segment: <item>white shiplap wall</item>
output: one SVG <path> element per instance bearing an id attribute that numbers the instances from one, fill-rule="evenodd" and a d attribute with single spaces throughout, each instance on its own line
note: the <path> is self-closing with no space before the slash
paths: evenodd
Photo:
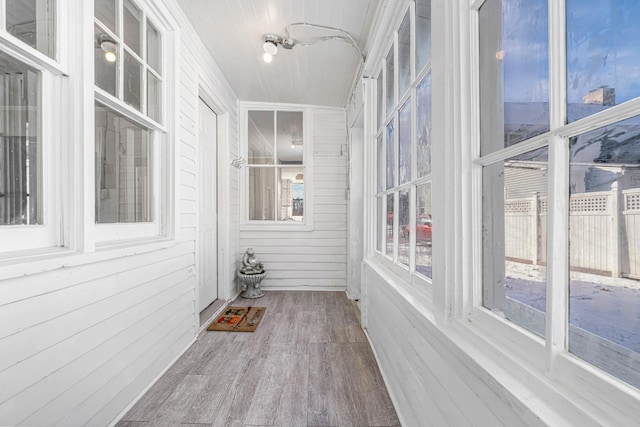
<path id="1" fill-rule="evenodd" d="M 222 141 L 221 164 L 228 165 L 228 159 L 237 157 L 237 100 L 221 73 L 185 19 L 176 1 L 167 0 L 167 7 L 178 23 L 178 55 L 168 63 L 178 62 L 179 119 L 175 144 L 176 239 L 99 249 L 93 253 L 66 253 L 0 263 L 0 425 L 107 425 L 115 420 L 195 338 L 199 325 L 195 310 L 197 289 L 195 255 L 197 239 L 197 114 L 199 90 L 203 88 L 216 103 L 227 130 L 226 138 Z M 235 291 L 234 273 L 238 256 L 237 234 L 238 190 L 237 171 L 228 167 L 222 169 L 223 183 L 230 188 L 221 190 L 224 203 L 221 219 L 225 226 L 220 235 L 224 273 L 220 285 L 220 295 L 230 298 Z M 92 102 L 85 108 L 93 110 Z"/>
<path id="2" fill-rule="evenodd" d="M 311 231 L 272 230 L 266 231 L 255 230 L 241 230 L 240 237 L 241 250 L 253 247 L 259 259 L 263 261 L 268 274 L 261 286 L 266 289 L 346 289 L 347 275 L 347 201 L 345 195 L 348 184 L 347 160 L 348 162 L 346 115 L 344 109 L 322 108 L 318 107 L 307 110 L 313 114 L 313 222 Z"/>

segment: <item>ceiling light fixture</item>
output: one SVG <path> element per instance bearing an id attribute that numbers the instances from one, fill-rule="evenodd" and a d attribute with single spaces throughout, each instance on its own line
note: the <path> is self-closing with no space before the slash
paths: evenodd
<path id="1" fill-rule="evenodd" d="M 98 44 L 100 48 L 104 53 L 105 60 L 112 63 L 116 61 L 117 57 L 116 53 L 117 51 L 117 47 L 116 43 L 104 34 L 98 37 Z"/>

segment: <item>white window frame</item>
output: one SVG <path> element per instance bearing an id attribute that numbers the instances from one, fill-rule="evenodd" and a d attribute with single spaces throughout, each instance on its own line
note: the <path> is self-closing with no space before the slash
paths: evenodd
<path id="1" fill-rule="evenodd" d="M 420 71 L 416 71 L 416 37 L 415 1 L 410 1 L 398 16 L 391 39 L 382 51 L 383 55 L 371 81 L 372 93 L 377 94 L 378 76 L 382 75 L 383 90 L 382 95 L 382 105 L 373 109 L 374 121 L 377 127 L 373 133 L 373 144 L 377 144 L 378 137 L 382 135 L 383 148 L 382 152 L 384 159 L 382 163 L 385 167 L 383 175 L 383 187 L 381 191 L 377 191 L 377 182 L 372 186 L 373 192 L 370 202 L 372 212 L 377 212 L 377 199 L 382 196 L 382 223 L 378 223 L 377 214 L 373 216 L 374 227 L 370 232 L 373 237 L 370 252 L 371 257 L 395 274 L 400 280 L 418 289 L 425 298 L 431 299 L 431 289 L 432 279 L 417 272 L 415 255 L 416 241 L 415 233 L 410 233 L 409 248 L 409 266 L 398 261 L 399 245 L 398 233 L 399 227 L 399 215 L 394 214 L 393 222 L 394 238 L 392 255 L 386 254 L 387 195 L 394 194 L 394 212 L 399 212 L 399 195 L 401 191 L 409 190 L 409 228 L 415 231 L 416 217 L 416 192 L 417 186 L 429 183 L 433 186 L 432 173 L 416 179 L 417 167 L 417 136 L 416 132 L 417 120 L 416 110 L 417 100 L 416 89 L 431 70 L 431 60 L 427 62 Z M 409 181 L 399 185 L 399 112 L 406 102 L 410 102 L 411 114 L 410 138 L 411 142 L 411 168 L 412 176 Z M 411 42 L 410 59 L 410 83 L 406 92 L 399 95 L 399 29 L 407 13 L 410 17 L 410 38 Z M 394 133 L 394 186 L 390 189 L 386 189 L 386 180 L 387 126 L 392 120 L 395 124 Z M 392 49 L 394 56 L 394 102 L 390 114 L 386 114 L 387 108 L 387 92 L 386 88 L 387 76 L 387 56 Z M 377 147 L 373 152 L 374 174 L 376 181 L 379 177 L 377 151 Z M 377 250 L 378 227 L 382 228 L 382 252 Z M 382 110 L 382 123 L 377 123 L 378 107 Z M 432 253 L 436 244 L 432 239 Z M 371 98 L 377 103 L 377 95 Z"/>
<path id="2" fill-rule="evenodd" d="M 241 199 L 241 230 L 280 231 L 284 230 L 297 231 L 310 231 L 314 229 L 313 211 L 314 201 L 314 192 L 313 177 L 314 173 L 313 162 L 313 108 L 307 105 L 242 102 L 239 109 L 240 115 L 240 127 L 241 155 L 242 162 L 241 185 L 244 194 Z M 249 220 L 249 167 L 254 167 L 245 162 L 248 160 L 248 111 L 298 112 L 303 112 L 303 164 L 301 165 L 304 169 L 304 208 L 303 221 L 295 224 L 289 221 L 269 220 Z M 280 166 L 275 164 L 268 167 L 276 168 Z"/>
<path id="3" fill-rule="evenodd" d="M 485 0 L 469 0 L 467 9 L 462 8 L 462 13 L 468 13 L 469 43 L 469 93 L 461 99 L 472 106 L 470 117 L 471 131 L 469 135 L 471 143 L 466 159 L 470 160 L 471 186 L 463 195 L 463 203 L 469 203 L 471 213 L 465 216 L 465 224 L 471 232 L 467 240 L 473 243 L 465 251 L 465 257 L 473 267 L 469 279 L 464 283 L 456 312 L 462 322 L 475 336 L 485 340 L 506 355 L 509 361 L 501 366 L 517 377 L 523 377 L 518 371 L 525 365 L 530 372 L 524 376 L 538 387 L 562 387 L 569 396 L 581 396 L 586 402 L 596 399 L 603 405 L 609 406 L 608 416 L 611 423 L 616 424 L 616 419 L 623 423 L 631 407 L 640 400 L 640 391 L 572 354 L 568 350 L 568 298 L 569 256 L 568 237 L 569 189 L 569 138 L 640 114 L 640 97 L 628 102 L 568 124 L 563 124 L 566 113 L 566 64 L 565 1 L 549 1 L 549 43 L 550 131 L 485 156 L 480 156 L 480 126 L 478 113 L 481 102 L 479 94 L 479 32 L 478 11 Z M 543 339 L 482 306 L 482 168 L 513 156 L 549 146 L 549 181 L 548 240 L 546 333 Z"/>
<path id="4" fill-rule="evenodd" d="M 173 102 L 168 102 L 175 97 L 176 73 L 174 69 L 170 69 L 169 55 L 177 55 L 174 29 L 176 24 L 166 19 L 169 14 L 148 0 L 130 0 L 141 12 L 141 26 L 146 29 L 146 22 L 150 20 L 154 27 L 161 35 L 161 61 L 162 77 L 151 69 L 146 60 L 147 41 L 147 31 L 142 31 L 141 46 L 142 58 L 125 45 L 123 40 L 99 22 L 94 13 L 91 24 L 92 32 L 95 25 L 107 34 L 113 37 L 117 43 L 119 57 L 117 75 L 117 98 L 94 84 L 94 100 L 148 130 L 152 170 L 152 194 L 153 220 L 149 222 L 115 223 L 95 223 L 94 233 L 95 245 L 100 246 L 118 244 L 122 241 L 138 241 L 151 238 L 172 238 L 175 234 L 175 202 L 171 199 L 175 191 L 173 183 L 175 173 L 173 169 L 174 165 L 173 156 L 175 141 L 175 120 L 176 108 Z M 123 101 L 123 60 L 125 51 L 142 62 L 141 93 L 141 107 L 139 111 Z M 161 124 L 146 116 L 147 104 L 147 70 L 160 79 L 162 96 L 161 107 Z M 117 0 L 118 32 L 122 32 L 124 0 Z M 100 196 L 95 193 L 92 207 L 95 206 L 95 198 Z M 94 175 L 91 182 L 95 182 Z"/>
<path id="5" fill-rule="evenodd" d="M 0 225 L 0 260 L 17 258 L 50 250 L 64 243 L 63 228 L 63 208 L 69 201 L 66 190 L 60 191 L 64 184 L 60 176 L 65 166 L 63 154 L 67 148 L 62 137 L 61 123 L 67 116 L 59 107 L 59 101 L 63 95 L 63 81 L 68 72 L 66 65 L 42 53 L 10 34 L 6 29 L 6 1 L 1 1 L 0 6 L 0 48 L 6 54 L 22 62 L 40 73 L 39 122 L 38 136 L 41 148 L 38 161 L 41 165 L 40 176 L 42 192 L 41 196 L 42 224 L 34 225 Z M 55 40 L 55 58 L 61 58 L 60 52 L 65 40 L 61 29 L 65 24 L 59 0 L 55 8 L 56 29 L 54 34 Z"/>

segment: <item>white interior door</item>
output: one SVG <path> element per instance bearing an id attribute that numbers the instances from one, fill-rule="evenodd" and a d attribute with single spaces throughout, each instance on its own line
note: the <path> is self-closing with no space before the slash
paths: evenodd
<path id="1" fill-rule="evenodd" d="M 199 104 L 199 174 L 200 178 L 199 185 L 200 208 L 199 213 L 199 246 L 198 251 L 199 273 L 199 310 L 201 311 L 217 298 L 217 215 L 217 134 L 217 116 L 201 98 Z"/>

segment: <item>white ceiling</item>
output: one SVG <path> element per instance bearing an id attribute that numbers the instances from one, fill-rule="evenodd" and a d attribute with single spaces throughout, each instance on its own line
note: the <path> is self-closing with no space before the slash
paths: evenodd
<path id="1" fill-rule="evenodd" d="M 347 103 L 349 94 L 361 61 L 358 51 L 342 40 L 328 40 L 309 46 L 296 46 L 290 50 L 280 48 L 270 64 L 263 61 L 262 38 L 264 34 L 270 33 L 284 36 L 287 25 L 301 22 L 339 28 L 349 33 L 355 40 L 366 55 L 366 41 L 374 15 L 381 0 L 179 0 L 180 5 L 241 101 L 292 103 L 344 107 Z M 320 36 L 330 36 L 338 33 L 304 27 L 291 27 L 290 34 L 293 39 L 302 42 L 315 40 Z"/>

